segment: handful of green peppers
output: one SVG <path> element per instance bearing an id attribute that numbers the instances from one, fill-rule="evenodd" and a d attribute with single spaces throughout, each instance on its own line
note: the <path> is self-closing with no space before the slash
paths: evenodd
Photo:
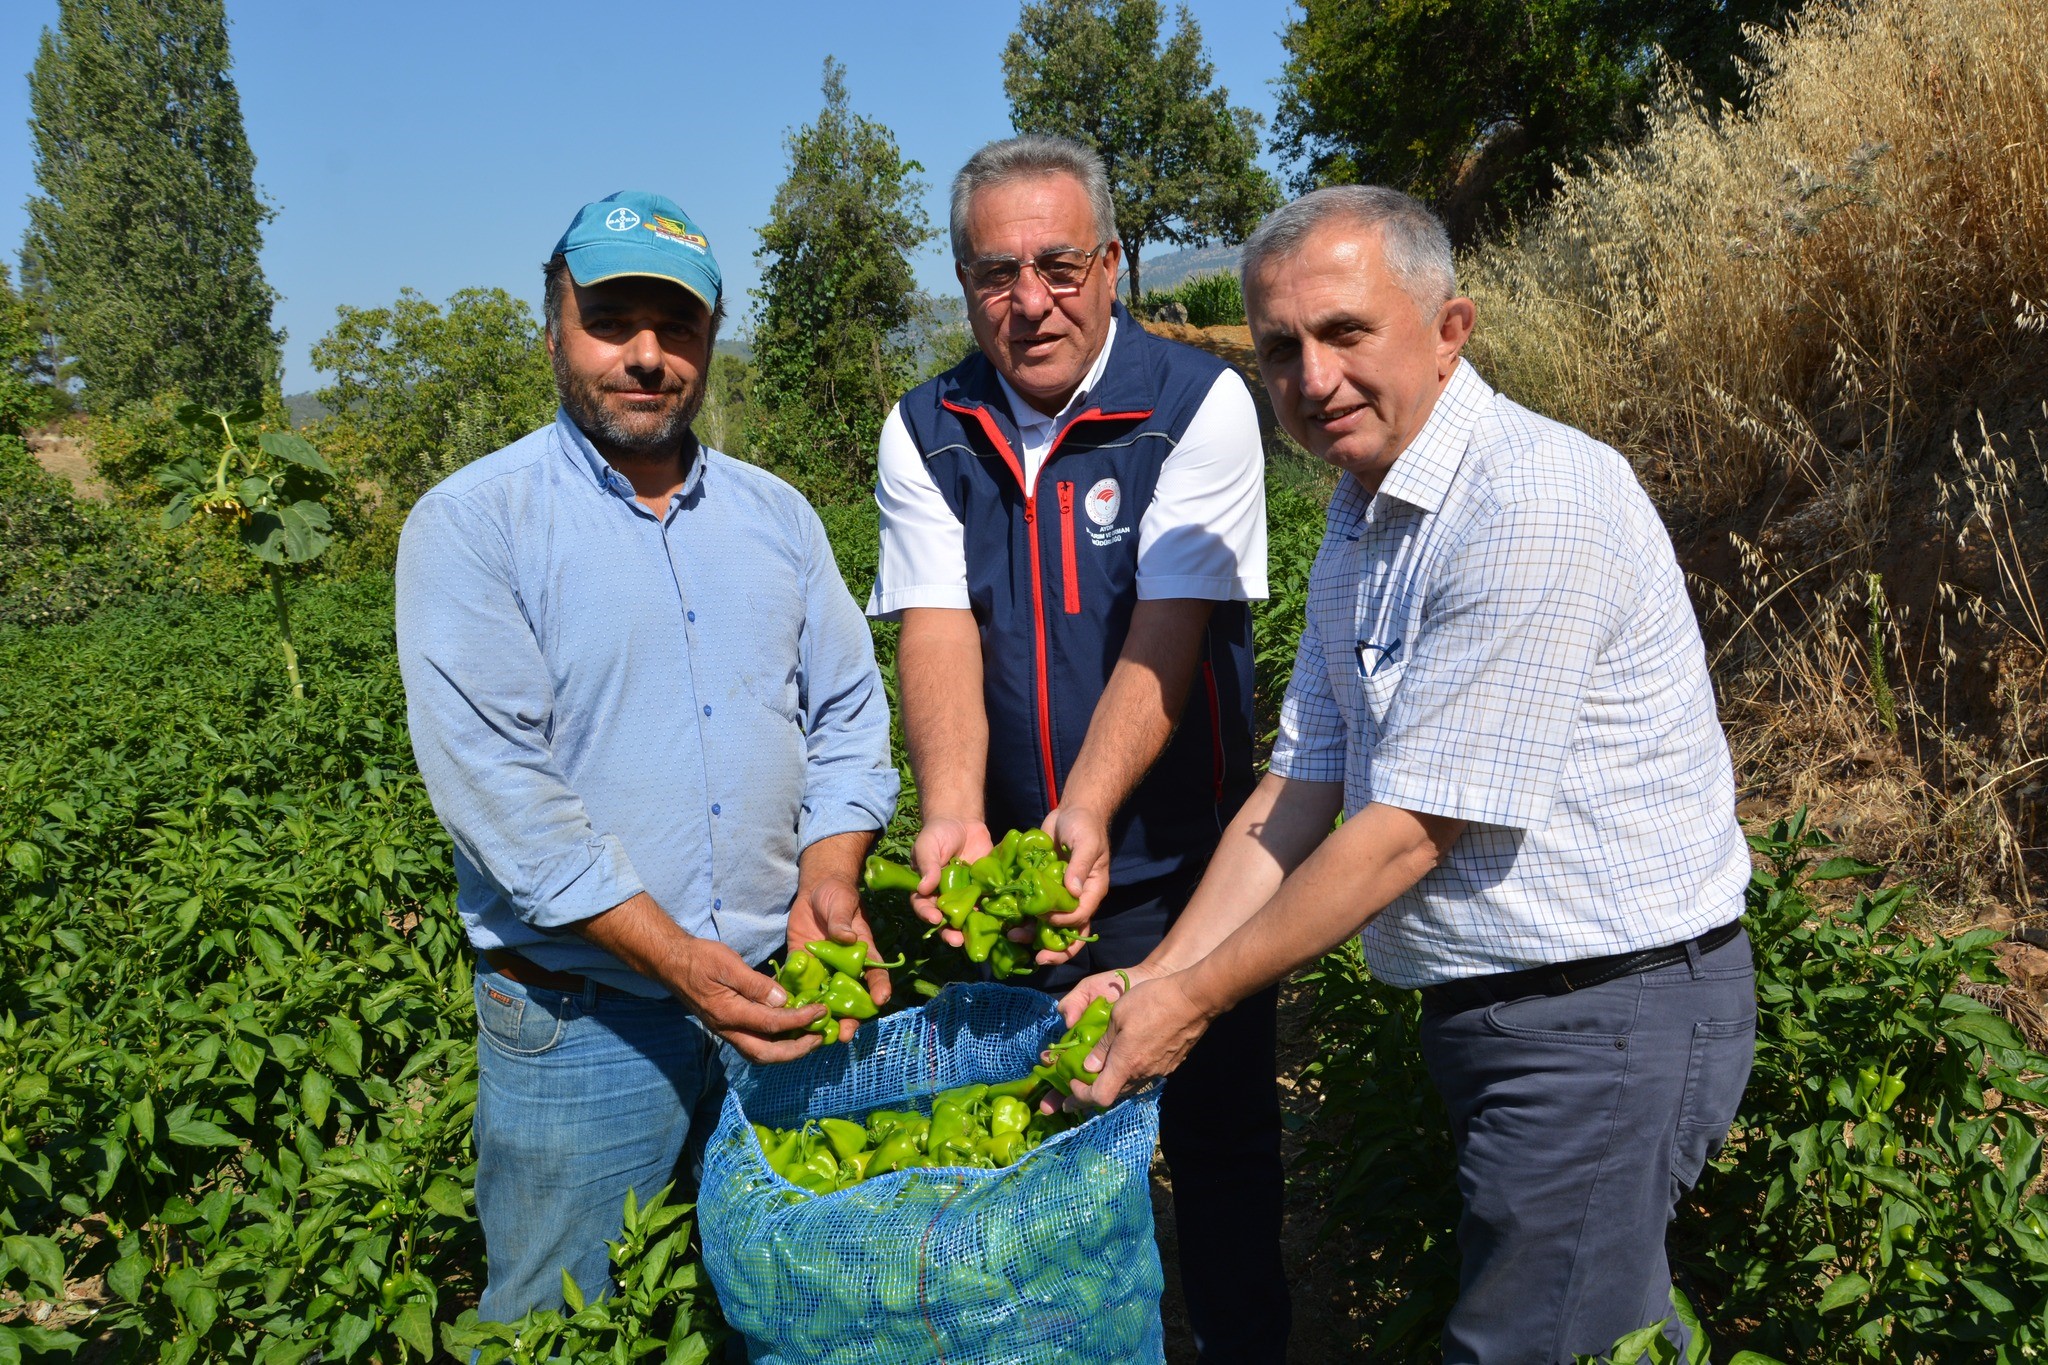
<path id="1" fill-rule="evenodd" d="M 861 1020 L 875 1017 L 879 1011 L 863 980 L 864 971 L 872 967 L 889 968 L 904 965 L 901 957 L 892 962 L 869 960 L 867 943 L 842 944 L 825 940 L 808 942 L 805 949 L 793 951 L 774 974 L 789 996 L 785 1008 L 798 1009 L 822 1002 L 826 1012 L 806 1030 L 819 1033 L 827 1045 L 839 1041 L 838 1021 L 842 1018 Z"/>
<path id="2" fill-rule="evenodd" d="M 1010 832 L 987 854 L 971 863 L 955 858 L 940 870 L 936 902 L 947 926 L 962 932 L 969 961 L 989 964 L 996 979 L 1032 972 L 1036 950 L 1063 952 L 1077 942 L 1093 941 L 1077 929 L 1051 924 L 1050 916 L 1077 910 L 1080 901 L 1065 888 L 1067 862 L 1060 858 L 1051 837 L 1040 829 Z M 915 869 L 876 855 L 865 860 L 864 883 L 869 891 L 915 891 L 921 880 Z M 1007 937 L 1010 930 L 1021 925 L 1032 928 L 1031 941 L 1022 944 Z"/>
<path id="3" fill-rule="evenodd" d="M 993 1169 L 1011 1165 L 1052 1136 L 1077 1122 L 1072 1115 L 1036 1112 L 1023 1096 L 1038 1084 L 1034 1076 L 1003 1085 L 978 1084 L 952 1088 L 934 1096 L 930 1115 L 908 1110 L 876 1110 L 862 1122 L 838 1118 L 807 1120 L 800 1128 L 787 1130 L 752 1124 L 769 1166 L 791 1183 L 812 1194 L 826 1194 L 893 1171 L 917 1168 L 965 1167 Z"/>
<path id="4" fill-rule="evenodd" d="M 1115 1007 L 1107 997 L 1096 997 L 1072 1027 L 1046 1049 L 1049 1060 L 1013 1082 L 957 1086 L 934 1095 L 930 1115 L 908 1110 L 875 1110 L 862 1122 L 839 1118 L 811 1119 L 795 1130 L 752 1125 L 771 1170 L 811 1194 L 827 1194 L 890 1172 L 915 1168 L 962 1167 L 996 1169 L 1012 1165 L 1049 1138 L 1081 1121 L 1065 1110 L 1039 1111 L 1038 1102 L 1051 1089 L 1070 1096 L 1074 1081 L 1093 1081 L 1097 1073 L 1085 1069 L 1085 1061 L 1106 1030 Z"/>

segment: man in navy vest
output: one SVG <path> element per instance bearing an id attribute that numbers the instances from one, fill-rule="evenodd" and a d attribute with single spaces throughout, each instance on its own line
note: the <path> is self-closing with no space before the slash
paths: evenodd
<path id="1" fill-rule="evenodd" d="M 1069 885 L 1098 941 L 1060 954 L 1039 951 L 1033 985 L 1060 991 L 1090 973 L 1139 963 L 1163 939 L 1252 783 L 1253 651 L 1248 600 L 1266 596 L 1263 454 L 1253 402 L 1242 379 L 1214 356 L 1148 335 L 1114 299 L 1120 253 L 1106 173 L 1094 152 L 1060 139 L 1032 136 L 991 143 L 967 162 L 952 185 L 951 241 L 979 353 L 905 396 L 884 426 L 877 463 L 882 555 L 869 613 L 901 620 L 899 669 L 905 730 L 924 821 L 914 856 L 925 881 L 913 905 L 934 924 L 937 870 L 951 857 L 977 858 L 996 832 L 1041 826 L 1070 851 Z M 1282 1214 L 1279 1107 L 1274 1082 L 1274 990 L 1264 991 L 1219 1020 L 1164 1094 L 1161 1143 L 1173 1177 L 1181 1277 L 1203 1362 L 1283 1359 L 1290 1314 L 1278 1243 Z"/>

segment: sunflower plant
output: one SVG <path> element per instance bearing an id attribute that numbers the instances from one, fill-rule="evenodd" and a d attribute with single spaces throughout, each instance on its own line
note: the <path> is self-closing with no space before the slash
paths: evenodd
<path id="1" fill-rule="evenodd" d="M 285 570 L 317 560 L 332 544 L 330 513 L 319 499 L 333 483 L 334 470 L 308 441 L 292 432 L 248 431 L 261 417 L 260 405 L 251 401 L 226 410 L 187 403 L 178 408 L 176 419 L 193 432 L 221 440 L 221 453 L 210 469 L 205 461 L 193 455 L 157 471 L 156 478 L 174 497 L 161 516 L 166 529 L 178 527 L 197 515 L 231 523 L 244 546 L 264 567 L 292 696 L 304 698 L 285 590 Z"/>

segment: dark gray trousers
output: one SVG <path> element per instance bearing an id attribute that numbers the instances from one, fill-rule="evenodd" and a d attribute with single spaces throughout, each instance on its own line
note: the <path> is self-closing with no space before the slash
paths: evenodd
<path id="1" fill-rule="evenodd" d="M 1461 1289 L 1442 1336 L 1446 1365 L 1559 1365 L 1579 1354 L 1604 1354 L 1621 1335 L 1668 1316 L 1671 1280 L 1664 1239 L 1678 1201 L 1722 1143 L 1739 1104 L 1753 1057 L 1756 1014 L 1753 960 L 1745 934 L 1715 950 L 1672 965 L 1564 995 L 1531 997 L 1455 1012 L 1424 1011 L 1421 1040 L 1427 1068 L 1447 1107 L 1459 1161 Z"/>

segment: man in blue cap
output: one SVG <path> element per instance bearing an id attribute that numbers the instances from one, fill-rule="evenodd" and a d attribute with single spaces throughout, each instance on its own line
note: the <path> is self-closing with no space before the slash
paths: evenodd
<path id="1" fill-rule="evenodd" d="M 459 912 L 478 957 L 477 1203 L 489 1259 L 480 1317 L 503 1322 L 560 1302 L 563 1270 L 591 1293 L 603 1287 L 628 1190 L 645 1200 L 672 1178 L 688 1141 L 708 1135 L 728 1048 L 756 1062 L 784 1061 L 816 1048 L 818 1007 L 789 1011 L 783 989 L 756 967 L 790 942 L 870 939 L 855 888 L 863 857 L 892 812 L 899 782 L 889 761 L 887 703 L 864 620 L 847 592 L 816 514 L 794 490 L 765 472 L 702 446 L 692 434 L 721 313 L 721 275 L 703 232 L 668 198 L 625 191 L 581 208 L 545 267 L 547 339 L 562 407 L 553 423 L 460 470 L 424 496 L 409 516 L 399 548 L 396 627 L 414 748 L 430 797 L 455 846 Z M 887 973 L 874 971 L 869 989 L 886 1000 Z"/>

